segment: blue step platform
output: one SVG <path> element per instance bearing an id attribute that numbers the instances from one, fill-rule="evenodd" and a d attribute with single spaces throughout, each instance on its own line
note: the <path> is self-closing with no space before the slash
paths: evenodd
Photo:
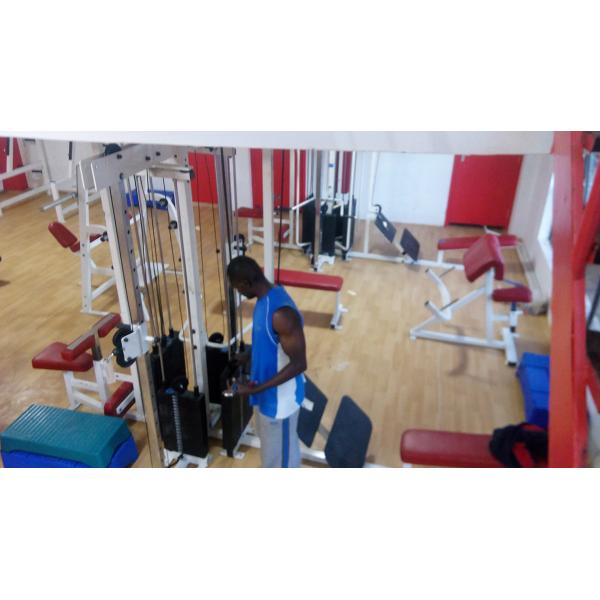
<path id="1" fill-rule="evenodd" d="M 32 405 L 0 435 L 0 448 L 4 468 L 44 468 L 129 467 L 138 457 L 138 452 L 126 422 L 119 418 L 73 411 L 44 405 Z"/>
<path id="2" fill-rule="evenodd" d="M 524 398 L 525 411 L 526 421 L 546 429 L 548 428 L 549 408 L 550 368 L 550 361 L 549 356 L 530 353 L 524 353 L 516 373 L 520 383 Z"/>

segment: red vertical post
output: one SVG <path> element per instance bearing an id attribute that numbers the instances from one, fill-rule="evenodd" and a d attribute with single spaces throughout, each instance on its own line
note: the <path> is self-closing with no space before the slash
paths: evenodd
<path id="1" fill-rule="evenodd" d="M 576 273 L 573 260 L 576 241 L 580 230 L 583 211 L 583 157 L 582 136 L 580 132 L 556 132 L 554 144 L 554 170 L 555 174 L 552 241 L 553 245 L 553 274 L 552 311 L 549 443 L 549 467 L 576 467 L 585 465 L 588 433 L 585 394 L 588 363 L 585 346 L 586 327 L 585 318 L 585 284 L 583 271 Z"/>

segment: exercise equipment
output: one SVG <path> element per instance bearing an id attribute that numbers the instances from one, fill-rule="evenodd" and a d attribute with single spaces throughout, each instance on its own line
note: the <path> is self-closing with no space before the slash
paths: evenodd
<path id="1" fill-rule="evenodd" d="M 82 311 L 92 315 L 100 312 L 93 309 L 93 304 L 96 299 L 115 285 L 114 274 L 111 267 L 99 267 L 92 257 L 92 252 L 108 239 L 105 231 L 88 234 L 87 250 L 82 253 L 80 241 L 67 226 L 59 222 L 53 222 L 48 225 L 48 230 L 62 247 L 79 256 L 85 275 L 82 281 Z M 95 287 L 91 277 L 101 277 L 105 280 Z"/>
<path id="2" fill-rule="evenodd" d="M 442 467 L 476 468 L 521 467 L 547 467 L 547 434 L 538 426 L 526 423 L 495 429 L 492 435 L 415 429 L 406 430 L 401 437 L 400 455 L 405 467 L 409 467 L 413 464 Z"/>
<path id="3" fill-rule="evenodd" d="M 284 189 L 285 180 L 289 177 L 290 201 L 288 206 L 283 206 L 283 197 L 269 198 L 273 201 L 271 209 L 265 206 L 240 207 L 235 216 L 248 219 L 248 248 L 256 242 L 265 244 L 265 232 L 271 234 L 276 218 L 278 222 L 278 248 L 301 250 L 311 258 L 312 269 L 320 271 L 324 263 L 333 264 L 336 254 L 346 259 L 354 242 L 356 211 L 356 199 L 354 195 L 355 179 L 355 153 L 312 151 L 291 151 L 290 155 L 288 173 L 285 168 L 286 160 L 282 161 L 280 190 Z M 263 195 L 269 195 L 273 188 L 272 171 L 263 165 Z M 305 163 L 304 180 L 301 186 L 302 169 L 296 167 Z M 257 219 L 263 219 L 262 227 L 255 224 Z M 320 219 L 314 218 L 319 211 Z M 264 157 L 269 151 L 262 151 Z"/>
<path id="4" fill-rule="evenodd" d="M 293 287 L 332 292 L 336 293 L 334 313 L 330 323 L 331 329 L 341 329 L 340 321 L 342 314 L 348 312 L 348 309 L 344 307 L 341 301 L 341 292 L 344 281 L 342 277 L 316 273 L 305 272 L 283 269 L 275 269 L 275 281 L 284 286 Z"/>
<path id="5" fill-rule="evenodd" d="M 27 153 L 22 151 L 25 149 L 25 143 L 31 145 L 37 149 L 40 156 L 38 160 L 23 165 L 19 167 L 14 167 L 15 143 L 19 143 L 19 140 L 9 137 L 6 141 L 5 151 L 6 155 L 6 171 L 0 174 L 0 186 L 4 180 L 6 180 L 21 174 L 34 173 L 42 175 L 43 184 L 23 192 L 4 200 L 0 201 L 0 216 L 3 216 L 3 210 L 20 203 L 44 192 L 49 193 L 51 182 L 44 140 L 24 139 L 20 143 L 21 155 L 24 161 Z"/>
<path id="6" fill-rule="evenodd" d="M 491 453 L 489 447 L 492 436 L 486 435 L 419 429 L 409 429 L 404 432 L 401 438 L 400 451 L 400 456 L 405 467 L 409 467 L 413 464 L 442 467 L 477 468 L 497 468 L 503 466 Z"/>
<path id="7" fill-rule="evenodd" d="M 460 344 L 499 349 L 505 352 L 507 364 L 516 366 L 517 358 L 515 343 L 518 318 L 523 312 L 517 309 L 519 304 L 531 302 L 531 291 L 526 286 L 504 278 L 504 264 L 497 236 L 487 234 L 478 239 L 465 253 L 463 257 L 464 272 L 467 280 L 472 283 L 485 274 L 484 284 L 460 299 L 451 300 L 450 293 L 442 278 L 454 269 L 450 268 L 439 275 L 430 269 L 425 272 L 436 285 L 442 299 L 442 307 L 438 308 L 430 299 L 425 303 L 425 307 L 431 312 L 432 316 L 410 330 L 411 339 L 419 338 Z M 485 321 L 486 337 L 482 338 L 429 330 L 426 328 L 435 323 L 451 323 L 456 312 L 468 305 L 481 296 L 485 297 Z M 501 340 L 495 337 L 494 324 L 499 321 L 508 322 L 510 327 L 503 327 Z M 508 304 L 510 308 L 508 315 L 494 313 L 494 303 Z M 494 289 L 494 280 L 509 283 L 511 287 Z"/>
<path id="8" fill-rule="evenodd" d="M 138 386 L 132 374 L 117 372 L 113 364 L 113 354 L 103 357 L 99 340 L 108 336 L 112 330 L 121 325 L 120 315 L 111 313 L 98 321 L 86 332 L 68 345 L 61 342 L 52 342 L 32 359 L 33 368 L 59 371 L 63 373 L 65 387 L 70 410 L 75 410 L 82 404 L 101 411 L 106 415 L 131 418 L 140 421 L 145 419 Z M 74 373 L 85 373 L 93 370 L 94 380 L 78 378 Z M 118 384 L 116 388 L 111 391 L 112 384 Z M 135 404 L 135 411 L 129 411 Z"/>
<path id="9" fill-rule="evenodd" d="M 550 365 L 550 357 L 546 355 L 539 355 L 527 352 L 523 354 L 516 371 L 524 397 L 525 415 L 527 422 L 548 429 L 549 409 Z"/>
<path id="10" fill-rule="evenodd" d="M 203 281 L 204 259 L 202 248 L 203 222 L 199 205 L 197 229 L 191 200 L 190 183 L 194 174 L 188 163 L 188 149 L 167 146 L 134 145 L 112 148 L 103 155 L 81 161 L 77 168 L 82 195 L 100 193 L 123 323 L 122 329 L 114 336 L 115 353 L 120 363 L 129 365 L 138 384 L 145 411 L 151 463 L 155 466 L 185 466 L 191 463 L 205 467 L 209 462 L 208 441 L 210 426 L 215 423 L 217 413 L 222 425 L 221 432 L 235 432 L 226 444 L 237 444 L 234 425 L 238 417 L 222 399 L 220 390 L 210 389 L 207 360 L 207 339 Z M 228 263 L 234 255 L 245 252 L 245 245 L 233 216 L 238 208 L 235 186 L 235 152 L 231 149 L 204 148 L 199 150 L 211 156 L 215 163 L 221 243 L 218 247 L 215 221 L 215 256 L 219 275 L 223 274 L 220 294 L 224 317 L 224 335 L 221 343 L 210 342 L 224 352 L 227 367 L 231 366 L 243 345 L 244 328 L 239 309 L 240 300 L 224 276 Z M 170 250 L 173 265 L 180 263 L 181 283 L 177 276 L 168 283 L 165 257 Z M 177 289 L 175 305 L 168 286 L 174 283 Z M 200 261 L 196 239 L 196 229 L 201 241 Z M 238 423 L 243 431 L 245 418 Z M 139 264 L 148 265 L 148 269 L 140 269 Z M 127 212 L 132 212 L 133 227 Z"/>
<path id="11" fill-rule="evenodd" d="M 55 407 L 33 404 L 0 434 L 0 447 L 3 464 L 5 468 L 80 467 L 128 467 L 138 459 L 138 452 L 131 434 L 125 422 L 117 418 L 72 411 Z"/>
<path id="12" fill-rule="evenodd" d="M 334 468 L 346 468 L 379 467 L 365 461 L 372 432 L 372 423 L 367 414 L 348 396 L 343 396 L 330 431 L 321 422 L 328 400 L 326 396 L 309 378 L 305 376 L 305 400 L 300 409 L 297 431 L 301 442 L 301 456 L 304 461 L 325 464 Z M 260 449 L 260 440 L 249 426 L 240 439 L 240 444 Z M 325 442 L 324 451 L 312 449 L 318 433 Z"/>

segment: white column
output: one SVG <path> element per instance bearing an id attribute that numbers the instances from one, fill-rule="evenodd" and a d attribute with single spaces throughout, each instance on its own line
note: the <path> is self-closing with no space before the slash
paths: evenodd
<path id="1" fill-rule="evenodd" d="M 262 153 L 263 198 L 263 219 L 264 229 L 263 233 L 264 245 L 264 272 L 267 279 L 272 282 L 274 281 L 274 264 L 273 241 L 273 186 L 272 163 L 273 151 L 264 149 Z"/>

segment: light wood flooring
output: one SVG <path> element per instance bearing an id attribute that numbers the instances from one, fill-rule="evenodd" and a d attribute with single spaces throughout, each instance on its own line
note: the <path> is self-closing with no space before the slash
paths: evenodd
<path id="1" fill-rule="evenodd" d="M 324 266 L 324 272 L 344 276 L 343 303 L 350 311 L 342 317 L 343 330 L 333 332 L 328 326 L 334 302 L 333 294 L 293 288 L 289 290 L 305 317 L 309 375 L 330 399 L 323 422 L 330 427 L 342 395 L 349 395 L 369 414 L 374 426 L 367 460 L 391 467 L 400 467 L 399 446 L 401 434 L 406 428 L 419 427 L 480 433 L 523 420 L 523 401 L 514 370 L 504 365 L 504 354 L 497 350 L 464 347 L 425 340 L 410 341 L 408 330 L 429 315 L 423 304 L 428 297 L 437 300 L 435 287 L 422 268 L 361 259 L 343 262 L 339 258 L 333 266 Z M 67 406 L 62 376 L 59 372 L 32 369 L 31 358 L 52 341 L 71 342 L 99 318 L 81 313 L 79 257 L 60 247 L 46 228 L 55 215 L 38 211 L 48 197 L 44 196 L 6 210 L 0 221 L 0 389 L 0 431 L 32 403 Z M 202 204 L 196 226 L 201 225 L 208 332 L 223 330 L 212 208 Z M 546 317 L 524 315 L 519 322 L 520 347 L 543 352 L 548 350 L 549 334 Z M 482 233 L 478 228 L 411 226 L 411 230 L 421 242 L 423 257 L 435 258 L 435 242 L 439 237 Z M 477 335 L 482 333 L 483 300 L 462 315 L 455 328 Z M 258 467 L 259 453 L 251 448 L 243 461 L 220 457 L 215 441 L 213 467 Z M 282 255 L 282 267 L 306 271 L 309 262 L 301 252 L 285 250 Z M 505 250 L 507 278 L 526 281 L 515 250 Z M 131 425 L 141 454 L 136 466 L 149 466 L 144 424 Z M 473 288 L 459 271 L 449 274 L 447 281 L 456 298 Z M 94 305 L 97 309 L 118 312 L 117 292 L 113 287 Z M 394 250 L 371 225 L 371 251 L 394 254 Z M 174 326 L 180 322 L 174 277 L 167 280 Z M 158 213 L 167 263 L 171 261 L 166 215 Z M 108 247 L 104 245 L 97 251 L 98 264 L 110 265 Z M 262 263 L 263 246 L 255 245 L 249 253 Z M 104 222 L 99 204 L 92 209 L 94 223 Z M 71 216 L 66 224 L 77 234 L 77 216 Z M 355 248 L 362 249 L 359 223 Z M 251 317 L 251 305 L 243 310 L 247 322 Z M 447 253 L 448 259 L 460 259 L 460 253 Z M 110 351 L 110 341 L 106 338 L 106 352 Z"/>

